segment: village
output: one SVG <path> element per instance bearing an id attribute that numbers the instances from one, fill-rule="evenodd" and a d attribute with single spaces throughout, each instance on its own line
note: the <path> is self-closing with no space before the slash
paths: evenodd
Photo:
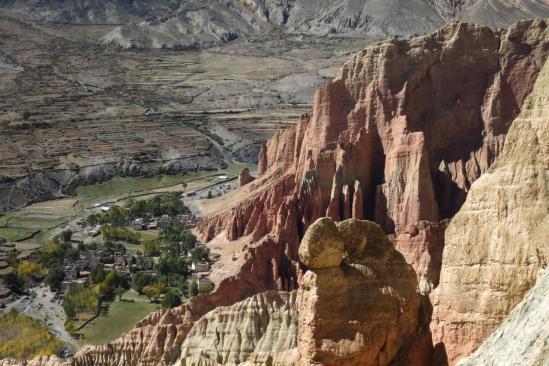
<path id="1" fill-rule="evenodd" d="M 0 308 L 7 312 L 12 309 L 29 314 L 47 324 L 52 331 L 69 344 L 86 332 L 89 323 L 101 315 L 103 310 L 114 304 L 128 307 L 133 302 L 148 303 L 147 311 L 160 307 L 167 308 L 175 306 L 198 294 L 213 291 L 214 285 L 210 279 L 211 266 L 220 256 L 211 253 L 192 233 L 199 220 L 182 202 L 182 194 L 171 192 L 121 205 L 113 204 L 96 206 L 86 218 L 79 218 L 70 223 L 44 247 L 11 242 L 0 237 Z M 72 304 L 70 299 L 83 297 L 92 305 Z M 26 274 L 21 271 L 26 266 L 31 267 Z M 129 302 L 121 301 L 125 295 Z"/>

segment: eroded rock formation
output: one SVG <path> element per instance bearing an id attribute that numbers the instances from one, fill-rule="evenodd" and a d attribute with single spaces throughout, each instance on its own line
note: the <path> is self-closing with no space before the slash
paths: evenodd
<path id="1" fill-rule="evenodd" d="M 546 22 L 538 20 L 520 22 L 503 31 L 470 24 L 453 23 L 430 35 L 409 40 L 391 40 L 370 47 L 352 57 L 344 66 L 335 80 L 319 88 L 315 96 L 312 112 L 303 116 L 295 127 L 279 132 L 263 146 L 259 159 L 258 178 L 248 186 L 243 198 L 226 211 L 203 221 L 199 227 L 205 239 L 210 240 L 223 231 L 230 240 L 249 236 L 248 265 L 253 267 L 255 284 L 260 281 L 274 288 L 295 287 L 300 276 L 297 254 L 299 240 L 310 223 L 323 216 L 328 216 L 337 221 L 352 217 L 376 220 L 394 239 L 395 245 L 417 272 L 424 294 L 437 285 L 447 222 L 460 208 L 472 183 L 484 173 L 502 150 L 509 125 L 518 114 L 524 98 L 529 94 L 548 53 L 549 33 Z"/>
<path id="2" fill-rule="evenodd" d="M 491 366 L 505 365 L 510 366 L 520 366 L 524 365 L 535 366 L 546 366 L 549 359 L 549 346 L 547 342 L 548 335 L 546 326 L 549 322 L 549 273 L 547 269 L 544 274 L 539 277 L 535 285 L 512 311 L 504 322 L 498 328 L 472 355 L 458 363 L 459 366 L 474 366 L 478 365 Z"/>
<path id="3" fill-rule="evenodd" d="M 427 365 L 427 359 L 406 359 L 412 339 L 417 342 L 419 325 L 418 318 L 421 299 L 417 291 L 417 281 L 414 271 L 394 248 L 379 225 L 369 221 L 347 220 L 335 225 L 330 218 L 321 218 L 311 225 L 304 237 L 299 250 L 300 258 L 309 269 L 303 277 L 298 294 L 299 321 L 298 342 L 299 365 L 350 366 L 386 365 L 397 361 L 397 355 L 404 364 Z M 318 260 L 330 257 L 330 261 Z"/>
<path id="4" fill-rule="evenodd" d="M 439 348 L 445 350 L 451 363 L 469 354 L 498 326 L 536 281 L 540 269 L 546 268 L 549 260 L 549 64 L 545 64 L 533 91 L 524 103 L 522 112 L 511 126 L 503 151 L 489 171 L 472 186 L 464 205 L 448 226 L 439 287 L 431 295 L 434 308 L 432 329 L 435 343 L 439 343 Z"/>
<path id="5" fill-rule="evenodd" d="M 254 179 L 253 175 L 252 177 L 249 168 L 244 168 L 240 173 L 238 179 L 238 187 L 242 187 L 247 184 L 252 182 Z"/>
<path id="6" fill-rule="evenodd" d="M 297 311 L 295 307 L 296 292 L 280 292 L 270 291 L 253 296 L 229 307 L 219 307 L 209 313 L 196 322 L 183 343 L 181 349 L 181 366 L 196 366 L 205 364 L 220 365 L 274 365 L 291 364 L 295 361 L 297 342 Z"/>

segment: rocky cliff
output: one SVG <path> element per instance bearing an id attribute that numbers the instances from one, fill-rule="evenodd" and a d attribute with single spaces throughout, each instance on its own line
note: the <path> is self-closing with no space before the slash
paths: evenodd
<path id="1" fill-rule="evenodd" d="M 545 270 L 544 274 L 539 277 L 534 287 L 528 292 L 524 298 L 512 311 L 508 317 L 486 341 L 470 356 L 458 363 L 459 366 L 473 366 L 477 365 L 492 366 L 502 365 L 513 366 L 527 365 L 532 366 L 546 366 L 549 359 L 549 346 L 547 342 L 547 324 L 549 324 L 549 295 L 549 271 Z"/>
<path id="2" fill-rule="evenodd" d="M 181 347 L 181 366 L 216 365 L 274 365 L 291 364 L 295 361 L 297 342 L 297 311 L 295 305 L 296 292 L 275 292 L 271 291 L 259 294 L 228 307 L 219 307 L 209 313 L 196 322 L 188 334 Z"/>
<path id="3" fill-rule="evenodd" d="M 413 270 L 387 239 L 382 229 L 376 223 L 351 219 L 342 222 L 337 225 L 329 218 L 321 218 L 311 225 L 305 235 L 299 249 L 300 258 L 309 269 L 303 277 L 298 294 L 299 326 L 298 331 L 298 365 L 350 366 L 387 365 L 393 363 L 423 365 L 428 364 L 428 357 L 410 358 L 411 350 L 421 347 L 421 326 L 418 319 L 421 299 L 417 291 L 417 280 Z"/>
<path id="4" fill-rule="evenodd" d="M 489 171 L 473 184 L 465 203 L 459 212 L 452 220 L 446 232 L 446 246 L 444 252 L 439 286 L 431 296 L 434 308 L 432 329 L 434 340 L 440 350 L 446 352 L 451 363 L 469 354 L 496 328 L 535 283 L 541 269 L 547 267 L 549 258 L 549 64 L 546 64 L 539 76 L 533 91 L 524 103 L 522 112 L 513 123 L 507 137 L 503 151 Z"/>
<path id="5" fill-rule="evenodd" d="M 395 245 L 417 272 L 424 294 L 437 285 L 447 222 L 460 208 L 472 183 L 484 173 L 500 153 L 510 124 L 518 114 L 524 98 L 529 94 L 548 53 L 549 34 L 545 20 L 519 22 L 506 30 L 496 31 L 486 27 L 461 23 L 453 23 L 430 35 L 410 40 L 391 40 L 370 47 L 354 56 L 344 66 L 335 80 L 319 88 L 315 96 L 312 112 L 304 116 L 296 126 L 277 134 L 263 146 L 259 159 L 258 178 L 240 191 L 242 198 L 222 213 L 204 220 L 198 228 L 208 241 L 223 232 L 229 240 L 244 238 L 247 243 L 245 267 L 251 269 L 254 286 L 259 282 L 278 289 L 295 288 L 300 275 L 297 253 L 299 240 L 310 223 L 323 216 L 329 216 L 336 221 L 351 218 L 376 220 L 393 239 Z"/>

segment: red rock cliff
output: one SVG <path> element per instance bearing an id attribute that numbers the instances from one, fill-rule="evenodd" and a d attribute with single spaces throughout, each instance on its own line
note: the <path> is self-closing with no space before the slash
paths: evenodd
<path id="1" fill-rule="evenodd" d="M 396 247 L 416 270 L 422 292 L 428 293 L 438 282 L 446 223 L 462 205 L 471 184 L 485 172 L 502 150 L 508 128 L 520 111 L 521 104 L 531 90 L 548 52 L 548 38 L 545 20 L 521 21 L 506 30 L 498 31 L 472 24 L 452 23 L 433 34 L 415 39 L 386 41 L 359 52 L 346 63 L 335 80 L 319 88 L 315 96 L 312 113 L 303 116 L 296 126 L 278 133 L 264 145 L 260 153 L 258 177 L 241 200 L 227 211 L 203 221 L 198 227 L 208 241 L 223 231 L 230 240 L 248 236 L 253 281 L 280 289 L 294 288 L 299 275 L 297 253 L 299 239 L 310 223 L 323 215 L 338 220 L 352 218 L 376 220 L 392 237 Z"/>

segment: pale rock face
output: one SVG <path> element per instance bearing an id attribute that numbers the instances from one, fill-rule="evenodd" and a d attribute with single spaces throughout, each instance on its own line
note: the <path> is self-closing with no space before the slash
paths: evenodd
<path id="1" fill-rule="evenodd" d="M 310 268 L 322 268 L 335 267 L 339 266 L 343 258 L 344 247 L 344 243 L 340 234 L 336 226 L 332 220 L 328 218 L 321 218 L 311 225 L 305 234 L 302 243 L 307 243 L 307 245 L 301 245 L 299 249 L 299 255 L 300 259 L 304 265 Z"/>
<path id="2" fill-rule="evenodd" d="M 298 294 L 299 323 L 298 334 L 298 343 L 299 365 L 350 366 L 387 365 L 393 362 L 413 362 L 418 365 L 424 364 L 425 359 L 406 359 L 409 345 L 412 339 L 418 337 L 418 315 L 420 304 L 420 295 L 416 292 L 417 282 L 414 271 L 394 248 L 378 225 L 370 221 L 348 220 L 338 224 L 339 240 L 345 242 L 345 259 L 341 264 L 312 268 L 303 277 Z M 321 255 L 326 246 L 318 246 L 318 237 L 308 235 L 309 231 L 314 230 L 327 219 L 322 219 L 312 224 L 300 245 L 300 259 L 307 261 L 301 254 L 301 248 L 318 247 Z"/>
<path id="3" fill-rule="evenodd" d="M 450 363 L 454 363 L 477 348 L 488 335 L 493 332 L 514 307 L 521 301 L 525 293 L 534 285 L 540 269 L 545 268 L 549 261 L 549 64 L 546 63 L 537 80 L 533 91 L 524 102 L 522 112 L 511 126 L 503 151 L 489 171 L 473 184 L 464 205 L 448 226 L 439 287 L 430 295 L 434 308 L 432 327 L 434 342 L 445 349 Z"/>
<path id="4" fill-rule="evenodd" d="M 207 314 L 196 322 L 188 334 L 181 347 L 180 366 L 219 365 L 258 365 L 274 364 L 281 365 L 281 362 L 288 362 L 287 366 L 291 364 L 291 354 L 295 354 L 295 349 L 297 345 L 297 311 L 295 307 L 296 292 L 280 292 L 270 291 L 253 296 L 243 301 L 227 307 L 219 307 Z"/>
<path id="5" fill-rule="evenodd" d="M 549 270 L 546 269 L 544 274 L 539 277 L 534 287 L 528 292 L 524 298 L 511 312 L 508 317 L 486 341 L 470 356 L 459 362 L 457 366 L 497 366 L 501 365 L 512 366 L 546 366 L 549 361 L 549 346 L 547 342 L 548 335 L 547 328 L 549 321 Z"/>

